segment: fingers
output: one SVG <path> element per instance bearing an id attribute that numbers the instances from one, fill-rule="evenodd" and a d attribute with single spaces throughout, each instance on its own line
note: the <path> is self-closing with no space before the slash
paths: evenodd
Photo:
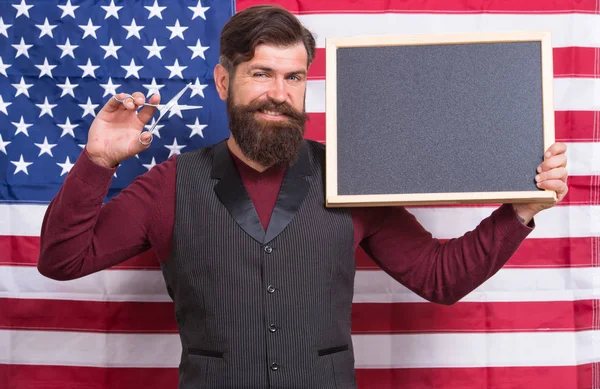
<path id="1" fill-rule="evenodd" d="M 550 146 L 547 150 L 544 156 L 545 158 L 549 158 L 555 155 L 563 154 L 566 152 L 567 148 L 566 144 L 562 142 L 556 142 Z"/>
<path id="2" fill-rule="evenodd" d="M 545 160 L 538 166 L 537 171 L 539 173 L 552 169 L 562 167 L 567 167 L 567 158 L 565 154 L 559 154 L 551 157 Z"/>
<path id="3" fill-rule="evenodd" d="M 538 174 L 535 178 L 538 183 L 548 180 L 560 180 L 566 183 L 567 177 L 567 171 L 565 167 L 558 167 Z"/>
<path id="4" fill-rule="evenodd" d="M 145 124 L 152 118 L 156 111 L 155 107 L 146 106 L 140 110 L 138 114 L 138 119 L 144 124 Z M 150 105 L 151 104 L 159 104 L 160 102 L 160 95 L 156 94 L 153 94 L 149 100 Z"/>
<path id="5" fill-rule="evenodd" d="M 568 192 L 568 187 L 565 181 L 558 179 L 551 179 L 543 181 L 538 183 L 538 188 L 550 190 L 557 192 L 557 201 L 561 201 L 565 197 Z"/>
<path id="6" fill-rule="evenodd" d="M 128 110 L 136 110 L 137 108 L 145 103 L 145 99 L 144 95 L 140 92 L 135 92 L 131 95 L 122 92 L 113 96 L 113 98 L 110 98 L 104 106 L 103 110 L 107 112 L 113 112 L 124 108 Z"/>
<path id="7" fill-rule="evenodd" d="M 140 136 L 140 139 L 143 144 L 141 144 L 142 148 L 145 149 L 149 147 L 150 146 L 150 142 L 152 138 L 152 134 L 148 131 L 144 131 Z"/>

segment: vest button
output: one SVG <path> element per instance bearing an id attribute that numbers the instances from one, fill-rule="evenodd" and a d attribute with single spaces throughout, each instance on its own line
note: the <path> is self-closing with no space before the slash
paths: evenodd
<path id="1" fill-rule="evenodd" d="M 275 371 L 278 370 L 279 367 L 277 363 L 273 362 L 270 366 L 271 370 Z"/>
<path id="2" fill-rule="evenodd" d="M 271 246 L 267 245 L 265 246 L 264 247 L 264 251 L 268 254 L 272 253 L 273 252 L 273 248 Z"/>
<path id="3" fill-rule="evenodd" d="M 271 294 L 275 292 L 275 290 L 276 290 L 274 286 L 270 285 L 267 288 L 268 293 L 272 293 Z"/>
<path id="4" fill-rule="evenodd" d="M 269 331 L 273 333 L 277 331 L 277 329 L 275 325 L 274 324 L 270 324 L 268 328 L 269 328 Z"/>

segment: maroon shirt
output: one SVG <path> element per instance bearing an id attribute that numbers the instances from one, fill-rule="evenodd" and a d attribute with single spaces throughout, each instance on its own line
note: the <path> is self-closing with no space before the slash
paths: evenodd
<path id="1" fill-rule="evenodd" d="M 91 161 L 84 150 L 67 176 L 62 187 L 47 209 L 41 230 L 41 246 L 38 268 L 43 275 L 60 280 L 78 278 L 118 264 L 153 247 L 159 262 L 167 261 L 170 254 L 175 215 L 176 157 L 172 157 L 136 179 L 109 202 L 102 204 L 116 169 L 103 168 Z M 476 229 L 459 238 L 440 243 L 403 207 L 372 207 L 351 209 L 354 231 L 354 249 L 360 244 L 379 266 L 404 285 L 427 300 L 447 304 L 453 303 L 477 287 L 502 267 L 534 227 L 533 221 L 527 226 L 520 222 L 510 204 L 504 204 L 480 223 Z M 272 167 L 261 174 L 234 157 L 235 162 L 243 182 L 265 229 L 271 216 L 283 177 L 284 169 Z"/>

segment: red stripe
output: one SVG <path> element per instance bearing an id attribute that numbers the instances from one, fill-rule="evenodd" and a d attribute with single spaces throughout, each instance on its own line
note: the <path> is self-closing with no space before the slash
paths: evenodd
<path id="1" fill-rule="evenodd" d="M 570 142 L 590 142 L 600 140 L 600 111 L 555 111 L 555 137 L 557 141 Z"/>
<path id="2" fill-rule="evenodd" d="M 404 369 L 361 369 L 356 371 L 358 387 L 372 389 L 427 388 L 462 389 L 530 389 L 538 388 L 551 389 L 592 389 L 592 364 L 577 366 L 525 367 L 464 368 L 426 368 Z M 600 366 L 596 362 L 595 371 Z"/>
<path id="3" fill-rule="evenodd" d="M 379 369 L 356 369 L 356 376 L 359 389 L 435 388 L 456 389 L 484 389 L 491 388 L 498 389 L 533 388 L 556 389 L 588 389 L 592 387 L 592 364 L 575 366 L 525 367 L 459 368 Z M 24 365 L 0 365 L 0 380 L 5 388 L 18 389 L 78 389 L 82 388 L 97 389 L 127 389 L 176 388 L 178 383 L 178 372 L 176 368 L 107 368 L 64 366 Z M 600 366 L 596 363 L 595 370 Z"/>
<path id="4" fill-rule="evenodd" d="M 559 268 L 566 267 L 587 267 L 591 265 L 593 237 L 583 237 L 579 238 L 557 238 L 541 239 L 527 238 L 505 267 L 526 267 L 530 268 L 543 267 Z M 5 236 L 0 236 L 0 252 L 2 256 L 0 260 L 0 266 L 36 266 L 39 250 L 39 237 Z M 112 267 L 112 269 L 158 270 L 159 266 L 153 251 L 150 250 L 119 265 Z M 359 248 L 356 255 L 357 268 L 365 270 L 378 268 L 368 256 Z M 572 196 L 577 196 L 578 192 L 576 182 L 584 180 L 579 177 L 572 177 L 570 183 Z"/>
<path id="5" fill-rule="evenodd" d="M 590 78 L 598 77 L 596 48 L 586 47 L 567 47 L 563 48 L 553 48 L 553 64 L 554 76 L 557 78 L 573 78 L 586 77 Z M 309 69 L 308 78 L 314 80 L 324 80 L 326 75 L 326 50 L 323 48 L 318 48 L 315 58 Z"/>
<path id="6" fill-rule="evenodd" d="M 592 329 L 593 301 L 576 301 L 530 302 L 461 302 L 449 307 L 431 303 L 354 303 L 352 313 L 352 332 L 356 334 L 427 333 L 452 332 L 512 332 L 535 331 L 579 331 Z M 39 330 L 114 333 L 177 333 L 173 303 L 115 302 L 0 298 L 0 329 Z"/>
<path id="7" fill-rule="evenodd" d="M 337 0 L 310 0 L 306 1 L 288 0 L 236 0 L 236 12 L 241 11 L 251 6 L 267 3 L 279 4 L 291 12 L 298 14 L 339 13 L 449 13 L 453 14 L 462 13 L 589 13 L 598 13 L 596 0 L 555 0 L 551 1 L 539 0 L 491 0 L 482 2 L 481 0 L 451 0 L 437 1 L 405 0 L 365 0 L 359 1 Z"/>
<path id="8" fill-rule="evenodd" d="M 555 268 L 578 267 L 590 267 L 595 265 L 592 262 L 594 255 L 592 255 L 594 241 L 598 238 L 590 237 L 584 237 L 581 238 L 543 239 L 531 238 L 525 239 L 508 263 L 503 267 L 508 268 Z M 373 270 L 380 269 L 363 250 L 359 248 L 356 253 L 356 261 L 357 269 L 364 270 Z"/>
<path id="9" fill-rule="evenodd" d="M 557 141 L 568 142 L 590 142 L 600 140 L 600 113 L 596 111 L 555 111 L 555 137 Z M 326 139 L 326 114 L 323 112 L 314 112 L 309 114 L 309 120 L 306 126 L 306 131 L 305 138 L 325 143 Z"/>
<path id="10" fill-rule="evenodd" d="M 546 332 L 555 331 L 580 331 L 592 329 L 593 301 L 583 301 L 523 302 L 470 302 L 458 303 L 452 306 L 446 306 L 430 303 L 354 303 L 352 311 L 352 333 L 357 334 L 439 333 L 458 332 L 513 332 L 536 331 Z"/>

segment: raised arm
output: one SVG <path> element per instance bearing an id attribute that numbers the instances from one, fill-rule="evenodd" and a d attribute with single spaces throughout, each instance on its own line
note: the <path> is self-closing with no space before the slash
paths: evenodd
<path id="1" fill-rule="evenodd" d="M 455 303 L 494 274 L 507 262 L 523 240 L 532 230 L 534 225 L 527 226 L 519 221 L 511 205 L 507 204 L 496 210 L 473 230 L 461 237 L 442 242 L 435 238 L 403 207 L 387 209 L 385 218 L 376 231 L 362 242 L 361 246 L 375 261 L 378 265 L 395 279 L 417 294 L 429 301 L 448 305 Z"/>
<path id="2" fill-rule="evenodd" d="M 132 100 L 127 100 L 124 105 L 111 98 L 97 116 L 89 130 L 88 143 L 65 180 L 62 187 L 47 209 L 42 226 L 38 269 L 45 276 L 61 280 L 77 278 L 117 264 L 149 248 L 148 236 L 156 202 L 163 187 L 164 167 L 156 169 L 137 179 L 106 205 L 102 205 L 117 165 L 122 161 L 142 151 L 145 147 L 137 139 L 144 125 L 151 116 L 155 108 L 145 107 L 137 114 Z M 141 92 L 134 94 L 137 105 L 145 101 Z M 158 104 L 160 98 L 156 94 L 151 101 Z"/>
<path id="3" fill-rule="evenodd" d="M 538 174 L 535 179 L 539 188 L 556 191 L 558 201 L 548 204 L 503 204 L 473 230 L 460 237 L 442 243 L 436 239 L 403 207 L 371 211 L 364 210 L 356 213 L 357 224 L 363 232 L 361 244 L 365 251 L 387 272 L 404 285 L 422 297 L 430 301 L 445 304 L 453 304 L 476 288 L 497 272 L 510 258 L 534 227 L 533 217 L 538 213 L 555 205 L 563 199 L 568 192 L 566 147 L 564 143 L 558 142 L 550 146 L 544 156 L 544 160 L 537 168 Z"/>

